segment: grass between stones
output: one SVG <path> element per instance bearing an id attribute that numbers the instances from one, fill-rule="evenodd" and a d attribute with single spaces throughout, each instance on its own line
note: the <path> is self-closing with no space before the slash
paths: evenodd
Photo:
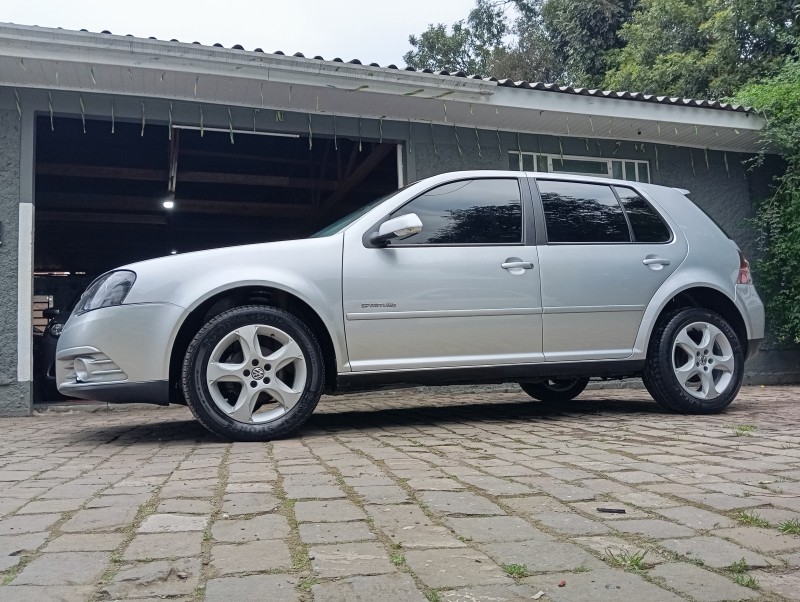
<path id="1" fill-rule="evenodd" d="M 727 570 L 733 573 L 732 577 L 735 583 L 753 589 L 758 589 L 758 583 L 756 579 L 750 575 L 746 574 L 747 564 L 745 559 L 743 558 L 727 567 Z"/>
<path id="2" fill-rule="evenodd" d="M 520 579 L 529 576 L 529 572 L 527 566 L 523 564 L 503 564 L 502 567 L 506 574 L 516 579 Z"/>
<path id="3" fill-rule="evenodd" d="M 767 520 L 763 518 L 754 510 L 745 510 L 740 512 L 736 517 L 736 519 L 739 523 L 758 527 L 767 528 L 771 526 Z"/>
<path id="4" fill-rule="evenodd" d="M 800 535 L 800 521 L 796 518 L 792 518 L 781 523 L 778 527 L 778 529 L 781 533 L 789 535 Z"/>
<path id="5" fill-rule="evenodd" d="M 640 571 L 647 568 L 644 558 L 649 551 L 649 549 L 642 550 L 635 553 L 631 553 L 625 550 L 615 553 L 606 548 L 607 561 L 613 566 L 633 571 Z"/>

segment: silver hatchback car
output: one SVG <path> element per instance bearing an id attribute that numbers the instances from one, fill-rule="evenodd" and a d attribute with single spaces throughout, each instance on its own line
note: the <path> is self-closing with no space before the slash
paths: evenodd
<path id="1" fill-rule="evenodd" d="M 605 379 L 641 376 L 654 399 L 671 410 L 688 413 L 718 413 L 732 402 L 740 389 L 745 359 L 755 353 L 764 335 L 764 311 L 740 249 L 681 190 L 624 181 L 540 173 L 470 171 L 444 174 L 412 184 L 364 208 L 307 239 L 217 249 L 138 262 L 104 274 L 88 287 L 62 332 L 57 353 L 57 388 L 66 395 L 109 402 L 186 403 L 200 422 L 216 434 L 237 440 L 265 440 L 293 433 L 308 420 L 322 394 L 394 384 L 432 384 L 516 382 L 534 399 L 566 402 L 581 393 L 591 376 Z"/>

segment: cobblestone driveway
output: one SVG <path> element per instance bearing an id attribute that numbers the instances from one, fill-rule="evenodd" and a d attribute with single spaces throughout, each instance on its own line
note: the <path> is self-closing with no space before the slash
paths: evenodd
<path id="1" fill-rule="evenodd" d="M 0 601 L 155 599 L 189 600 L 442 601 L 564 600 L 613 601 L 800 599 L 800 388 L 751 388 L 722 416 L 692 417 L 663 413 L 642 390 L 589 391 L 575 404 L 559 407 L 531 402 L 522 392 L 433 393 L 415 390 L 323 400 L 309 428 L 295 439 L 263 444 L 223 443 L 206 434 L 185 408 L 54 412 L 0 422 Z"/>

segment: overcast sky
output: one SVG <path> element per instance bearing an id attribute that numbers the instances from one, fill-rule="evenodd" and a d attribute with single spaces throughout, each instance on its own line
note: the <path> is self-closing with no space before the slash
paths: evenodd
<path id="1" fill-rule="evenodd" d="M 345 60 L 356 58 L 366 63 L 405 65 L 402 56 L 409 50 L 408 35 L 423 32 L 430 23 L 451 23 L 467 16 L 476 0 L 405 0 L 398 2 L 374 0 L 219 0 L 214 2 L 178 0 L 33 0 L 12 2 L 4 0 L 0 20 L 19 24 L 102 31 L 186 42 L 196 41 L 210 45 L 218 42 L 228 47 L 238 43 L 248 50 L 259 47 L 268 52 L 280 50 L 288 54 L 300 52 L 307 56 L 320 55 L 327 59 L 339 57 Z"/>

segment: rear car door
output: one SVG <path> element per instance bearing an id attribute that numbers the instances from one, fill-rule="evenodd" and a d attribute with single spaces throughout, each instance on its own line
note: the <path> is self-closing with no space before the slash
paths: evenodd
<path id="1" fill-rule="evenodd" d="M 345 233 L 343 260 L 343 299 L 348 354 L 352 371 L 415 369 L 530 363 L 543 361 L 541 342 L 541 310 L 537 248 L 527 240 L 533 233 L 529 186 L 516 177 L 463 179 L 435 186 L 385 217 L 369 231 L 376 230 L 385 219 L 414 213 L 423 221 L 423 231 L 382 248 L 371 246 L 363 230 L 351 229 Z"/>
<path id="2" fill-rule="evenodd" d="M 546 361 L 622 359 L 631 355 L 644 312 L 654 294 L 686 257 L 688 248 L 685 238 L 633 187 L 567 180 L 537 179 L 535 183 L 540 203 L 534 202 L 541 218 L 538 232 L 543 314 L 543 350 Z"/>

